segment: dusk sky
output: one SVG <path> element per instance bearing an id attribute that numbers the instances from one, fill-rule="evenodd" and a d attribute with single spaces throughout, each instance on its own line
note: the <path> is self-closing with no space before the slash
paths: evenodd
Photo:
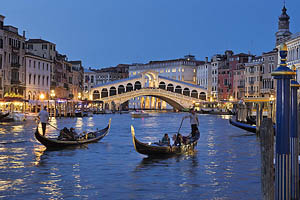
<path id="1" fill-rule="evenodd" d="M 215 54 L 222 53 L 227 49 L 231 49 L 236 53 L 251 53 L 259 55 L 263 52 L 271 51 L 274 47 L 279 15 L 283 6 L 283 0 L 169 0 L 34 0 L 1 0 L 0 14 L 5 16 L 5 25 L 12 25 L 18 28 L 20 35 L 25 29 L 27 38 L 40 38 L 55 43 L 59 53 L 67 55 L 69 60 L 82 60 L 84 67 L 100 68 L 112 66 L 119 64 L 146 63 L 152 60 L 163 60 L 180 58 L 188 54 L 195 55 L 198 60 L 204 60 L 206 56 L 210 58 Z M 287 13 L 290 17 L 290 29 L 292 33 L 300 32 L 300 0 L 286 0 Z"/>

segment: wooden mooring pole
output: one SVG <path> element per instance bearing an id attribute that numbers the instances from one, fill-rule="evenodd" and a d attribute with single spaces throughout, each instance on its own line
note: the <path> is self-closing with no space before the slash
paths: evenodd
<path id="1" fill-rule="evenodd" d="M 291 199 L 294 200 L 298 200 L 299 198 L 299 163 L 298 159 L 299 151 L 298 126 L 298 106 L 297 95 L 297 91 L 300 85 L 299 84 L 296 80 L 292 80 L 291 83 L 291 110 L 290 131 L 290 141 L 291 147 L 290 145 L 291 159 Z"/>
<path id="2" fill-rule="evenodd" d="M 277 81 L 276 104 L 276 146 L 275 169 L 275 200 L 291 200 L 291 164 L 290 141 L 290 111 L 291 107 L 290 90 L 290 82 L 295 74 L 292 70 L 288 68 L 286 63 L 287 51 L 287 47 L 284 43 L 281 47 L 280 52 L 281 62 L 280 66 L 275 69 L 272 74 Z"/>
<path id="3" fill-rule="evenodd" d="M 268 118 L 264 118 L 266 119 L 263 119 L 262 124 L 259 131 L 260 131 L 259 136 L 260 134 L 261 155 L 261 182 L 262 182 L 261 186 L 264 200 L 274 200 L 274 194 L 275 189 L 274 180 L 274 131 L 272 119 Z"/>

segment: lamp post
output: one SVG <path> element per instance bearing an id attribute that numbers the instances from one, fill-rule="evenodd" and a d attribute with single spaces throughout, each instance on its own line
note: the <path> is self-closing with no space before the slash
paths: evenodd
<path id="1" fill-rule="evenodd" d="M 270 95 L 269 99 L 271 108 L 270 109 L 270 114 L 271 112 L 270 116 L 272 120 L 273 123 L 273 104 L 275 100 L 275 99 L 274 95 Z"/>
<path id="2" fill-rule="evenodd" d="M 45 96 L 42 92 L 39 97 L 41 101 L 41 107 L 40 112 L 42 110 L 44 105 L 42 104 L 44 104 L 43 99 L 44 101 Z"/>
<path id="3" fill-rule="evenodd" d="M 54 109 L 53 114 L 54 112 L 53 116 L 56 117 L 56 113 L 57 115 L 56 110 L 56 104 L 55 95 L 55 91 L 53 90 L 51 90 L 50 94 L 51 100 L 54 100 Z"/>

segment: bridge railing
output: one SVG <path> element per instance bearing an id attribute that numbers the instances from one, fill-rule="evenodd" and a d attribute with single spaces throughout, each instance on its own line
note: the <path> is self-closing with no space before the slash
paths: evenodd
<path id="1" fill-rule="evenodd" d="M 203 100 L 193 97 L 184 95 L 182 94 L 173 92 L 158 88 L 141 88 L 141 89 L 123 93 L 110 96 L 102 98 L 99 100 L 106 101 L 107 101 L 115 99 L 125 98 L 129 98 L 133 96 L 136 96 L 136 94 L 140 94 L 140 96 L 147 96 L 147 94 L 144 94 L 148 92 L 153 94 L 153 92 L 157 93 L 158 94 L 163 94 L 172 97 L 176 97 L 180 99 L 188 100 L 193 101 L 203 101 Z"/>

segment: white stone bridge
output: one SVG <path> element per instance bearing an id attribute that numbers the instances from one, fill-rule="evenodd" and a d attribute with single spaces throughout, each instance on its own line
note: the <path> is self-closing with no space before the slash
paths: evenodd
<path id="1" fill-rule="evenodd" d="M 129 78 L 103 84 L 95 86 L 89 93 L 89 100 L 99 100 L 110 105 L 113 103 L 118 106 L 127 101 L 133 98 L 141 96 L 150 96 L 158 98 L 166 102 L 170 105 L 179 110 L 192 107 L 196 102 L 200 102 L 206 100 L 207 94 L 207 90 L 199 86 L 181 81 L 176 80 L 164 77 L 158 75 L 158 72 L 152 71 L 146 71 L 140 74 Z"/>

